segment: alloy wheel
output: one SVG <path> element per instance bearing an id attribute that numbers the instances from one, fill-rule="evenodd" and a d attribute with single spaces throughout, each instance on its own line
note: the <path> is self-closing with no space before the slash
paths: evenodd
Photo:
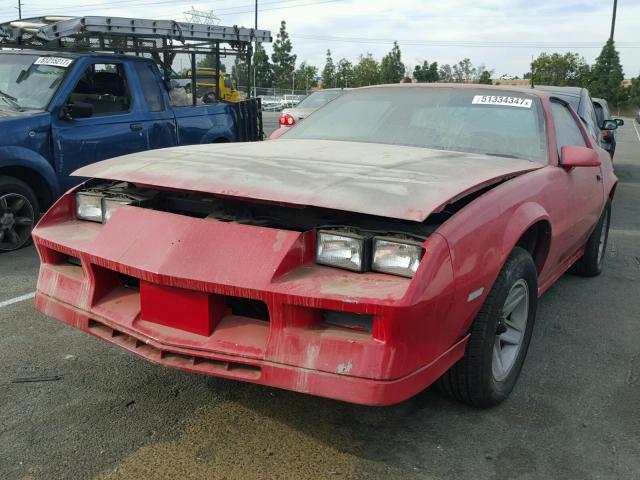
<path id="1" fill-rule="evenodd" d="M 498 324 L 493 348 L 492 361 L 492 372 L 496 381 L 502 381 L 509 375 L 517 360 L 524 338 L 529 315 L 529 288 L 526 280 L 521 277 L 511 288 L 506 298 L 502 311 L 502 316 Z"/>
<path id="2" fill-rule="evenodd" d="M 27 243 L 30 237 L 31 231 L 35 222 L 35 213 L 32 205 L 26 197 L 17 193 L 8 193 L 0 196 L 0 251 L 9 251 L 18 249 Z"/>

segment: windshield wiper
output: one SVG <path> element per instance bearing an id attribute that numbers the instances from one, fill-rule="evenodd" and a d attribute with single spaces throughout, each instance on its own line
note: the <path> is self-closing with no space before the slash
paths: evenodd
<path id="1" fill-rule="evenodd" d="M 23 111 L 23 109 L 17 101 L 17 98 L 14 97 L 0 90 L 0 98 L 4 99 L 6 103 L 12 107 L 17 111 Z"/>
<path id="2" fill-rule="evenodd" d="M 484 153 L 485 155 L 501 157 L 505 158 L 522 159 L 522 158 L 515 155 L 509 154 L 498 153 L 492 152 L 486 152 Z"/>

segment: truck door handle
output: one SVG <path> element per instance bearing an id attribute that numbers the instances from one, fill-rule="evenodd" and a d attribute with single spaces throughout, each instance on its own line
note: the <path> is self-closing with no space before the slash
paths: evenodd
<path id="1" fill-rule="evenodd" d="M 597 174 L 596 177 L 597 181 L 600 182 L 602 181 L 602 179 L 601 175 Z"/>
<path id="2" fill-rule="evenodd" d="M 130 129 L 133 131 L 139 131 L 143 129 L 143 125 L 140 123 L 134 123 L 130 124 Z"/>

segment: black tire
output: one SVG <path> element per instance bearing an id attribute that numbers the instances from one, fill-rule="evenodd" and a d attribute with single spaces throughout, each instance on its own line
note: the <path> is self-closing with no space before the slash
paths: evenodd
<path id="1" fill-rule="evenodd" d="M 439 388 L 450 396 L 466 404 L 477 407 L 489 407 L 499 404 L 509 396 L 517 381 L 527 353 L 535 320 L 537 304 L 537 271 L 531 255 L 524 249 L 516 247 L 510 255 L 498 276 L 480 311 L 472 324 L 469 341 L 465 354 L 439 381 Z M 500 344 L 504 326 L 511 321 L 511 313 L 506 317 L 502 317 L 506 299 L 517 285 L 523 295 L 528 295 L 528 302 L 520 307 L 522 320 L 526 319 L 526 323 L 521 330 L 520 342 L 512 357 L 511 367 L 505 371 L 503 378 L 496 378 L 495 370 L 494 350 L 496 343 Z"/>
<path id="2" fill-rule="evenodd" d="M 20 180 L 12 177 L 0 176 L 0 252 L 13 251 L 28 245 L 31 240 L 31 232 L 38 218 L 39 206 L 36 197 L 30 187 Z"/>
<path id="3" fill-rule="evenodd" d="M 606 247 L 608 239 L 611 214 L 611 204 L 608 200 L 602 214 L 594 230 L 587 241 L 584 255 L 574 264 L 573 271 L 577 274 L 586 277 L 592 277 L 600 275 L 603 270 L 606 253 Z"/>

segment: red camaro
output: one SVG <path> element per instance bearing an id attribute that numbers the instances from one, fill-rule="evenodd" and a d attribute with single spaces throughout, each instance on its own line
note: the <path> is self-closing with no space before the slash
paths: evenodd
<path id="1" fill-rule="evenodd" d="M 524 361 L 534 325 L 538 298 L 569 268 L 589 277 L 601 273 L 616 180 L 609 154 L 598 146 L 569 105 L 547 93 L 524 88 L 447 85 L 385 85 L 351 91 L 325 106 L 276 141 L 179 147 L 134 154 L 94 164 L 76 172 L 92 179 L 61 197 L 32 233 L 42 261 L 35 304 L 40 311 L 152 361 L 188 371 L 258 383 L 362 404 L 385 405 L 403 401 L 438 380 L 444 391 L 469 404 L 487 406 L 503 401 L 513 388 Z"/>

